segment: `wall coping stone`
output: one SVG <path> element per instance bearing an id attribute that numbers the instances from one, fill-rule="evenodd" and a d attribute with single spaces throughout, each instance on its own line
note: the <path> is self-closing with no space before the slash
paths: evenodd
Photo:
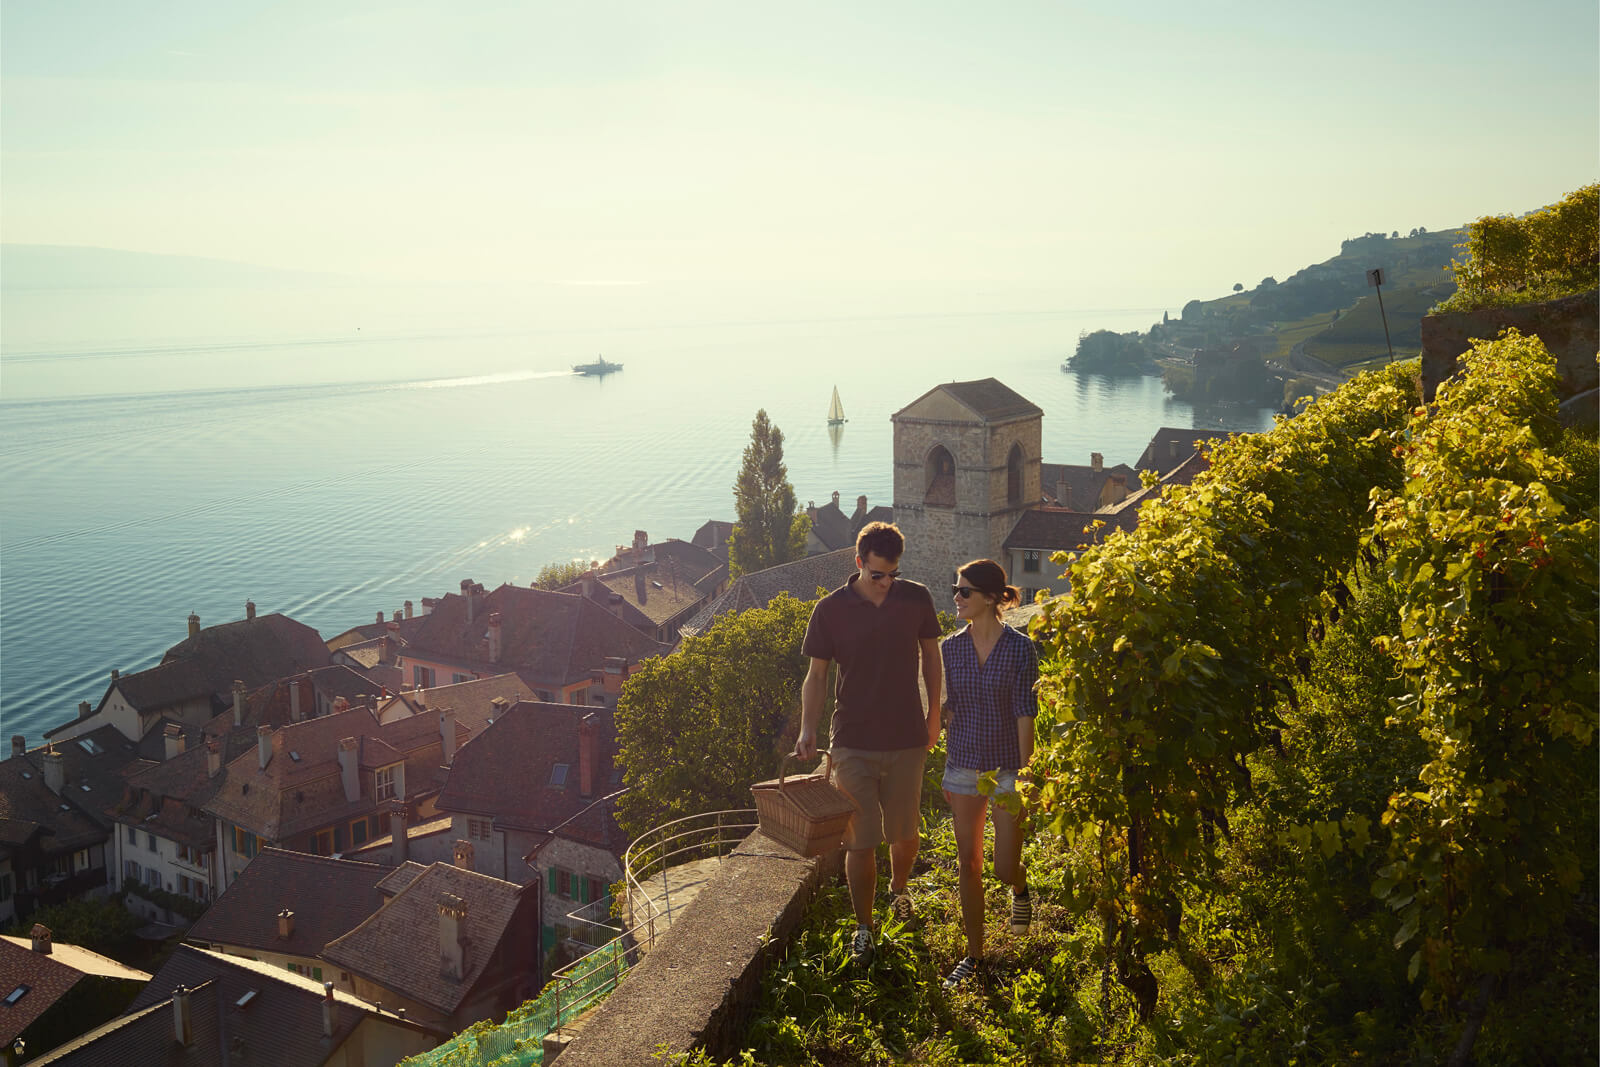
<path id="1" fill-rule="evenodd" d="M 815 859 L 803 859 L 756 831 L 723 859 L 716 872 L 641 961 L 625 975 L 618 987 L 586 1020 L 581 1032 L 559 1052 L 561 1067 L 610 1067 L 664 1062 L 657 1053 L 681 1053 L 704 1047 L 715 1059 L 732 1055 L 767 967 L 783 953 L 818 888 L 841 870 L 842 854 L 839 850 Z"/>

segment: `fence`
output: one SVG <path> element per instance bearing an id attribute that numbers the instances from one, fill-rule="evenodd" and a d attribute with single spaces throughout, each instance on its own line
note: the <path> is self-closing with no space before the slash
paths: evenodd
<path id="1" fill-rule="evenodd" d="M 403 1067 L 526 1067 L 543 1063 L 544 1039 L 549 1032 L 557 1032 L 608 995 L 671 923 L 674 911 L 685 905 L 688 892 L 684 879 L 679 880 L 677 903 L 673 902 L 672 869 L 697 860 L 723 858 L 757 826 L 754 809 L 710 812 L 675 820 L 651 830 L 633 842 L 624 857 L 625 900 L 620 905 L 629 927 L 607 943 L 555 972 L 541 994 L 509 1014 L 503 1023 L 493 1026 L 477 1024 L 431 1051 L 403 1060 Z M 595 901 L 567 916 L 596 930 L 607 927 L 611 908 L 600 912 Z"/>

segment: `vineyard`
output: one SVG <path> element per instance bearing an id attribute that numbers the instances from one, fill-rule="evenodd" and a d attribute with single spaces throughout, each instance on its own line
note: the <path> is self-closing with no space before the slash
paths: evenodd
<path id="1" fill-rule="evenodd" d="M 1599 488 L 1594 435 L 1557 426 L 1554 364 L 1537 339 L 1511 335 L 1475 346 L 1433 407 L 1420 406 L 1408 366 L 1364 375 L 1267 432 L 1218 444 L 1208 474 L 1146 506 L 1139 527 L 1069 559 L 1071 593 L 1050 602 L 1034 634 L 1043 649 L 1041 743 L 1025 790 L 1033 830 L 1026 857 L 1041 902 L 1038 929 L 1023 939 L 991 936 L 995 949 L 975 985 L 947 997 L 937 979 L 960 952 L 950 840 L 935 797 L 928 809 L 929 863 L 914 884 L 926 907 L 921 928 L 889 928 L 873 975 L 851 975 L 843 957 L 849 922 L 841 900 L 819 909 L 766 990 L 747 1036 L 746 1062 L 1592 1063 L 1600 1053 L 1596 1007 L 1596 501 Z"/>

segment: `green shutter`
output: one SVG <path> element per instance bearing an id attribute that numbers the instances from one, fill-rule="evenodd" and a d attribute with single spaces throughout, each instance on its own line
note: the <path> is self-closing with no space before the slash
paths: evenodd
<path id="1" fill-rule="evenodd" d="M 551 894 L 557 894 L 557 869 L 552 866 L 548 871 L 548 892 Z"/>

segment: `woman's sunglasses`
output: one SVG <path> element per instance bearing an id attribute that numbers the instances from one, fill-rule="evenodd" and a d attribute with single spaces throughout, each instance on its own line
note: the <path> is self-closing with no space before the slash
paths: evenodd
<path id="1" fill-rule="evenodd" d="M 973 587 L 961 585 L 952 585 L 952 594 L 965 600 L 969 598 L 979 591 Z"/>

